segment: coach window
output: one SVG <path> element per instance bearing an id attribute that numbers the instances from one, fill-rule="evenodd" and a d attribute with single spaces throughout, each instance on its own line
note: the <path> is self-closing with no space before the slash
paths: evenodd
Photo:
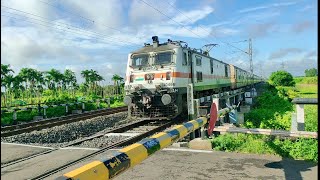
<path id="1" fill-rule="evenodd" d="M 202 62 L 201 63 L 202 60 L 200 56 L 196 56 L 196 64 L 197 66 L 201 66 Z"/>
<path id="2" fill-rule="evenodd" d="M 182 65 L 185 65 L 183 66 L 187 65 L 187 52 L 183 52 L 183 56 Z"/>
<path id="3" fill-rule="evenodd" d="M 228 69 L 226 64 L 225 67 L 225 77 L 228 77 Z"/>
<path id="4" fill-rule="evenodd" d="M 197 72 L 196 74 L 197 78 L 197 82 L 202 82 L 203 80 L 202 76 L 202 72 Z"/>
<path id="5" fill-rule="evenodd" d="M 214 69 L 213 64 L 213 58 L 212 60 L 211 58 L 210 63 L 211 74 L 213 74 Z"/>
<path id="6" fill-rule="evenodd" d="M 132 61 L 132 65 L 133 67 L 137 67 L 146 66 L 148 63 L 148 55 L 136 55 L 134 56 L 133 57 Z"/>
<path id="7" fill-rule="evenodd" d="M 158 53 L 155 57 L 155 64 L 158 65 L 168 64 L 172 62 L 172 53 L 170 52 L 165 52 L 163 53 Z"/>

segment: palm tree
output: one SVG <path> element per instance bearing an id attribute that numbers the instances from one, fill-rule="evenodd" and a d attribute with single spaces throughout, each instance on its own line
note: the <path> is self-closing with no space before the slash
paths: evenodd
<path id="1" fill-rule="evenodd" d="M 112 77 L 113 82 L 114 80 L 114 85 L 116 88 L 116 94 L 119 94 L 119 83 L 123 82 L 124 78 L 123 78 L 120 76 L 116 74 L 115 73 Z"/>
<path id="2" fill-rule="evenodd" d="M 1 64 L 1 87 L 4 87 L 4 91 L 3 95 L 4 95 L 3 99 L 4 105 L 6 105 L 7 99 L 7 89 L 10 85 L 12 83 L 11 81 L 12 77 L 11 72 L 15 72 L 11 69 L 10 68 L 10 64 L 7 65 Z"/>
<path id="3" fill-rule="evenodd" d="M 43 83 L 43 77 L 41 72 L 31 68 L 22 68 L 19 73 L 18 75 L 24 80 L 25 84 L 25 89 L 28 90 L 28 86 L 29 84 L 30 100 L 32 104 L 32 96 L 36 89 L 34 88 L 38 87 L 36 85 L 41 83 L 42 81 Z"/>
<path id="4" fill-rule="evenodd" d="M 73 94 L 77 80 L 76 79 L 75 73 L 69 69 L 66 69 L 63 75 L 63 80 L 64 78 L 63 85 L 65 89 L 70 89 L 70 87 L 72 88 L 71 91 L 72 91 L 72 95 L 74 95 L 74 92 Z"/>
<path id="5" fill-rule="evenodd" d="M 59 89 L 60 85 L 63 81 L 63 77 L 64 77 L 62 73 L 59 73 L 61 72 L 53 68 L 52 69 L 46 72 L 45 71 L 46 76 L 45 78 L 46 80 L 48 89 L 52 89 L 55 90 Z"/>
<path id="6" fill-rule="evenodd" d="M 85 84 L 89 85 L 89 88 L 90 90 L 94 89 L 96 93 L 96 90 L 97 82 L 104 80 L 105 79 L 94 70 L 92 69 L 89 70 L 85 70 L 81 71 L 81 75 L 85 80 Z"/>
<path id="7" fill-rule="evenodd" d="M 5 78 L 9 75 L 10 75 L 11 72 L 15 72 L 11 69 L 10 68 L 10 64 L 7 65 L 1 64 L 1 87 L 2 85 L 5 89 L 6 91 L 6 85 Z"/>

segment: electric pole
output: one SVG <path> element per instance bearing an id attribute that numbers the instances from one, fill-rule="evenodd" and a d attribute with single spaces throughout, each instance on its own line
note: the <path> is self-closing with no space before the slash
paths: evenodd
<path id="1" fill-rule="evenodd" d="M 281 64 L 282 70 L 284 70 L 284 64 L 283 60 Z"/>
<path id="2" fill-rule="evenodd" d="M 254 79 L 253 74 L 253 68 L 252 53 L 252 41 L 250 37 L 249 40 L 249 51 L 248 52 L 250 60 L 250 73 L 252 82 L 252 84 Z"/>

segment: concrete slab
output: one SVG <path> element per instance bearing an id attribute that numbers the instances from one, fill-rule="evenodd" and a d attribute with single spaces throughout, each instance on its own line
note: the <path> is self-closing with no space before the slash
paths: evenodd
<path id="1" fill-rule="evenodd" d="M 85 155 L 93 152 L 92 150 L 74 149 L 59 149 L 59 150 L 30 159 L 1 169 L 1 179 L 12 180 L 25 179 L 29 179 L 37 176 L 44 173 L 45 172 L 60 166 L 69 162 L 77 159 Z"/>
<path id="2" fill-rule="evenodd" d="M 233 153 L 214 151 L 193 150 L 182 148 L 167 148 L 156 153 L 138 165 L 115 177 L 114 180 L 147 180 L 151 179 L 182 180 L 188 179 L 203 180 L 216 179 L 220 180 L 235 179 L 250 179 L 254 180 L 259 179 L 300 179 L 317 180 L 317 164 L 304 161 L 299 161 L 287 159 L 271 155 L 244 154 L 240 153 Z"/>
<path id="3" fill-rule="evenodd" d="M 211 144 L 210 140 L 206 139 L 207 140 L 203 140 L 200 138 L 196 138 L 192 140 L 189 143 L 189 147 L 190 149 L 205 150 L 212 150 L 212 142 Z"/>
<path id="4" fill-rule="evenodd" d="M 27 157 L 31 155 L 46 151 L 53 148 L 37 146 L 26 145 L 13 143 L 5 143 L 1 142 L 1 164 L 7 163 L 18 159 Z"/>

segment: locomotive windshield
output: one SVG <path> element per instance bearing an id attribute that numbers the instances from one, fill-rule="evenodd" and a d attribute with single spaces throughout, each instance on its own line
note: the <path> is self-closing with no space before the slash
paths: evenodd
<path id="1" fill-rule="evenodd" d="M 170 52 L 166 52 L 162 53 L 158 53 L 155 57 L 155 64 L 158 65 L 168 64 L 171 63 L 172 59 L 172 53 Z"/>
<path id="2" fill-rule="evenodd" d="M 134 56 L 132 60 L 132 66 L 135 67 L 139 67 L 148 65 L 148 55 L 136 55 L 138 56 Z"/>

